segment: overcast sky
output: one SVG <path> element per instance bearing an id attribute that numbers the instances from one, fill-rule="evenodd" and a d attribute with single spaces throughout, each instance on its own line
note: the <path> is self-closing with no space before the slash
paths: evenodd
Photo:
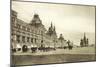
<path id="1" fill-rule="evenodd" d="M 91 33 L 95 33 L 95 7 L 93 6 L 85 6 L 73 5 L 57 4 L 40 3 L 28 2 L 17 2 L 13 1 L 12 4 L 12 9 L 18 12 L 18 18 L 22 19 L 23 20 L 27 23 L 31 23 L 30 22 L 34 14 L 35 13 L 39 14 L 40 18 L 41 19 L 43 24 L 44 24 L 46 29 L 48 29 L 49 25 L 50 27 L 51 22 L 56 26 L 56 30 L 59 35 L 61 33 L 66 36 L 67 34 L 68 33 L 85 33 L 83 32 Z M 64 37 L 66 38 L 68 37 Z"/>

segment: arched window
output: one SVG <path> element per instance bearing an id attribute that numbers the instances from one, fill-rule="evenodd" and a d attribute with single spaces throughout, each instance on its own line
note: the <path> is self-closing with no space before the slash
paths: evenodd
<path id="1" fill-rule="evenodd" d="M 36 37 L 35 39 L 35 44 L 36 42 Z"/>
<path id="2" fill-rule="evenodd" d="M 29 37 L 27 37 L 27 42 L 29 42 Z"/>
<path id="3" fill-rule="evenodd" d="M 20 35 L 16 35 L 17 37 L 17 42 L 20 43 Z"/>
<path id="4" fill-rule="evenodd" d="M 25 36 L 22 36 L 22 42 L 25 43 Z"/>
<path id="5" fill-rule="evenodd" d="M 33 38 L 31 38 L 31 42 L 33 43 Z"/>

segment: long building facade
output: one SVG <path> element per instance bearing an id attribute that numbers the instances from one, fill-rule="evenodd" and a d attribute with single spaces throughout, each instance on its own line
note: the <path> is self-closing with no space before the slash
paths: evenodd
<path id="1" fill-rule="evenodd" d="M 29 48 L 34 47 L 50 47 L 54 48 L 67 46 L 67 43 L 62 34 L 61 34 L 58 39 L 55 26 L 53 26 L 52 22 L 50 26 L 47 31 L 45 27 L 42 23 L 42 20 L 40 18 L 38 14 L 34 14 L 32 20 L 30 20 L 30 23 L 27 23 L 17 17 L 17 12 L 13 10 L 12 9 L 11 19 L 12 17 L 11 24 L 11 44 L 12 48 L 22 48 L 23 45 L 25 45 Z"/>

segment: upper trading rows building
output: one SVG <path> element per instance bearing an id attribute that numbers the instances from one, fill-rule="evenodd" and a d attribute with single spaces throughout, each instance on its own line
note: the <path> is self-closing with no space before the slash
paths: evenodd
<path id="1" fill-rule="evenodd" d="M 32 19 L 31 21 L 30 19 L 30 23 L 27 23 L 17 17 L 17 12 L 13 10 L 12 9 L 11 18 L 11 44 L 12 48 L 16 48 L 21 47 L 24 45 L 26 45 L 30 48 L 31 47 L 42 47 L 40 46 L 45 47 L 62 47 L 67 46 L 66 40 L 64 38 L 62 34 L 61 33 L 59 38 L 58 39 L 56 31 L 55 26 L 54 27 L 51 22 L 51 25 L 48 29 L 47 31 L 45 27 L 42 23 L 42 20 L 40 18 L 38 14 L 34 14 L 33 18 Z"/>

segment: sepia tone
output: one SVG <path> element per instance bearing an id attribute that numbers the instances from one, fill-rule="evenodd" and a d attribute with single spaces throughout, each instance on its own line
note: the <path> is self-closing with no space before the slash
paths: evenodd
<path id="1" fill-rule="evenodd" d="M 11 12 L 11 65 L 29 65 L 44 64 L 63 63 L 76 62 L 95 61 L 96 59 L 96 54 L 95 31 L 95 6 L 78 5 L 64 4 L 46 3 L 33 2 L 23 1 L 12 1 Z"/>

